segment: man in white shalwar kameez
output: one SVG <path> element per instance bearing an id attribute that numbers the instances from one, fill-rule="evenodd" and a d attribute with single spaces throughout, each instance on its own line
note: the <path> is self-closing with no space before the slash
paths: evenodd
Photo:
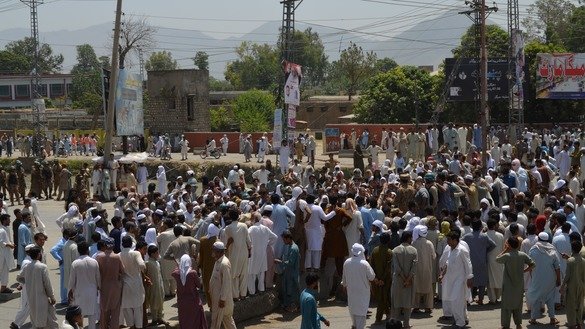
<path id="1" fill-rule="evenodd" d="M 26 292 L 30 310 L 30 317 L 33 328 L 42 328 L 59 329 L 54 304 L 56 302 L 49 277 L 47 265 L 43 264 L 41 260 L 42 251 L 40 247 L 34 246 L 29 251 L 32 262 L 23 268 L 22 272 L 17 277 L 17 281 L 22 284 L 26 284 Z"/>
<path id="2" fill-rule="evenodd" d="M 163 196 L 167 194 L 167 180 L 165 168 L 161 165 L 159 165 L 157 171 L 156 175 L 157 181 L 157 189 Z"/>
<path id="3" fill-rule="evenodd" d="M 455 232 L 450 232 L 447 236 L 447 243 L 450 248 L 446 248 L 446 260 L 445 265 L 442 269 L 441 281 L 442 285 L 442 301 L 446 315 L 452 315 L 455 321 L 455 326 L 463 329 L 466 325 L 466 310 L 467 302 L 470 298 L 469 289 L 472 285 L 473 272 L 469 252 L 459 241 L 459 233 Z"/>
<path id="4" fill-rule="evenodd" d="M 274 245 L 278 238 L 269 228 L 260 223 L 261 216 L 259 214 L 255 219 L 255 223 L 247 230 L 250 238 L 252 247 L 248 265 L 248 292 L 253 296 L 256 292 L 256 281 L 258 281 L 258 292 L 265 292 L 265 273 L 268 269 L 267 256 L 267 248 Z"/>
<path id="5" fill-rule="evenodd" d="M 467 150 L 467 141 L 468 129 L 464 126 L 462 126 L 457 129 L 458 139 L 459 151 L 460 151 L 464 154 L 466 154 Z"/>
<path id="6" fill-rule="evenodd" d="M 81 310 L 83 316 L 88 318 L 88 329 L 94 329 L 96 326 L 96 321 L 100 311 L 98 303 L 98 293 L 101 281 L 99 267 L 97 261 L 89 256 L 89 248 L 87 242 L 80 242 L 77 246 L 80 257 L 72 263 L 68 286 L 69 291 L 68 296 L 70 304 L 78 306 Z"/>
<path id="7" fill-rule="evenodd" d="M 315 198 L 312 194 L 307 197 L 307 202 L 310 206 L 311 212 L 309 219 L 305 224 L 305 228 L 307 247 L 305 261 L 305 268 L 317 270 L 320 269 L 322 247 L 324 236 L 324 228 L 321 222 L 329 220 L 335 216 L 336 212 L 332 210 L 330 213 L 326 214 L 320 206 L 314 204 Z"/>
<path id="8" fill-rule="evenodd" d="M 262 136 L 260 140 L 258 145 L 257 162 L 261 163 L 265 161 L 264 160 L 266 154 L 266 150 L 268 146 L 268 142 L 265 136 Z"/>
<path id="9" fill-rule="evenodd" d="M 28 301 L 28 296 L 26 288 L 26 284 L 20 284 L 19 288 L 18 288 L 21 292 L 21 297 L 20 308 L 16 314 L 15 319 L 10 325 L 10 329 L 17 329 L 23 326 L 26 320 L 30 314 L 30 309 Z M 22 261 L 20 274 L 22 274 L 24 269 L 33 261 L 28 254 L 31 249 L 36 246 L 34 244 L 30 244 L 25 247 L 25 251 L 27 254 L 23 261 Z"/>
<path id="10" fill-rule="evenodd" d="M 180 147 L 182 160 L 187 160 L 188 156 L 189 146 L 189 142 L 185 137 L 183 134 L 181 141 L 180 140 L 179 145 Z"/>
<path id="11" fill-rule="evenodd" d="M 224 157 L 227 153 L 228 146 L 229 144 L 229 140 L 226 134 L 225 133 L 221 139 L 220 138 L 220 143 L 222 147 L 222 150 Z"/>
<path id="12" fill-rule="evenodd" d="M 12 240 L 13 235 L 10 226 L 10 215 L 4 214 L 0 216 L 0 287 L 0 293 L 6 292 L 10 293 L 12 291 L 7 288 L 8 284 L 9 276 L 9 271 L 15 267 L 14 261 L 13 250 L 15 246 Z"/>
<path id="13" fill-rule="evenodd" d="M 360 243 L 355 243 L 351 249 L 352 257 L 346 260 L 343 266 L 342 284 L 347 290 L 349 312 L 352 319 L 352 328 L 359 329 L 365 328 L 367 312 L 369 307 L 371 291 L 370 290 L 370 282 L 375 283 L 377 280 L 374 272 L 372 268 L 365 258 L 365 249 Z"/>

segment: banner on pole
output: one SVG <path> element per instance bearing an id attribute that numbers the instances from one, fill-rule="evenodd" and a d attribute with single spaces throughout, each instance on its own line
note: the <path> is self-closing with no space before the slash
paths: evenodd
<path id="1" fill-rule="evenodd" d="M 542 99 L 585 99 L 585 53 L 538 53 L 537 58 L 536 87 L 536 97 Z"/>
<path id="2" fill-rule="evenodd" d="M 301 66 L 295 63 L 284 61 L 285 69 L 285 79 L 284 96 L 285 104 L 289 104 L 297 106 L 301 105 L 300 104 L 300 84 L 302 76 Z"/>
<path id="3" fill-rule="evenodd" d="M 274 113 L 274 118 L 273 139 L 273 144 L 276 145 L 280 146 L 280 141 L 282 141 L 282 131 L 283 133 L 282 126 L 282 109 L 276 109 Z"/>
<path id="4" fill-rule="evenodd" d="M 123 136 L 144 135 L 144 116 L 142 86 L 142 80 L 139 74 L 130 73 L 124 69 L 121 69 L 116 92 L 116 120 L 117 136 Z"/>
<path id="5" fill-rule="evenodd" d="M 290 105 L 289 103 L 288 107 L 287 116 L 287 127 L 292 129 L 293 131 L 296 127 L 296 106 L 294 105 Z"/>

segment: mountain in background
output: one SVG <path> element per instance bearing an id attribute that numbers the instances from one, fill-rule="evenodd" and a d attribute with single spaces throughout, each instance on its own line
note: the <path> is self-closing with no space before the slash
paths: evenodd
<path id="1" fill-rule="evenodd" d="M 451 57 L 451 50 L 459 45 L 461 36 L 472 23 L 466 16 L 448 13 L 418 23 L 411 27 L 395 28 L 385 31 L 383 26 L 373 33 L 364 33 L 297 22 L 296 29 L 303 30 L 309 27 L 319 34 L 323 41 L 325 49 L 330 61 L 338 59 L 340 51 L 348 47 L 351 41 L 359 45 L 365 50 L 377 52 L 378 58 L 389 57 L 401 65 L 433 65 L 435 71 L 446 56 Z M 222 80 L 227 63 L 236 59 L 235 48 L 243 41 L 274 44 L 278 41 L 279 22 L 268 22 L 241 36 L 215 37 L 204 32 L 194 30 L 159 27 L 156 37 L 158 43 L 153 51 L 167 50 L 171 52 L 181 68 L 193 68 L 192 58 L 196 51 L 205 51 L 209 54 L 210 75 Z M 63 65 L 63 72 L 69 72 L 76 62 L 76 45 L 88 43 L 93 46 L 98 56 L 111 54 L 111 50 L 107 47 L 113 27 L 109 22 L 77 30 L 64 30 L 45 32 L 40 32 L 41 41 L 51 45 L 55 53 L 61 53 L 65 58 Z M 1 30 L 0 48 L 12 40 L 18 40 L 30 35 L 30 30 L 23 28 Z M 135 57 L 129 59 L 127 66 L 138 72 L 138 61 Z M 392 21 L 386 22 L 395 26 Z"/>

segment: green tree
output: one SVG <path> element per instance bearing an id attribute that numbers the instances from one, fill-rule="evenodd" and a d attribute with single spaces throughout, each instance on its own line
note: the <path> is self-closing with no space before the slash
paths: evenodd
<path id="1" fill-rule="evenodd" d="M 102 68 L 107 70 L 111 70 L 111 60 L 109 56 L 100 56 L 98 59 Z"/>
<path id="2" fill-rule="evenodd" d="M 350 100 L 357 92 L 361 88 L 363 84 L 374 72 L 377 59 L 376 54 L 372 52 L 367 53 L 363 51 L 362 47 L 355 44 L 356 43 L 351 42 L 349 47 L 341 52 L 337 67 L 340 71 L 340 75 L 344 78 L 345 89 Z"/>
<path id="3" fill-rule="evenodd" d="M 375 71 L 379 73 L 382 73 L 387 72 L 393 69 L 398 66 L 398 65 L 395 60 L 391 59 L 392 58 L 384 57 L 386 58 L 378 59 L 376 62 L 375 67 Z"/>
<path id="4" fill-rule="evenodd" d="M 35 41 L 30 37 L 26 37 L 26 38 L 8 43 L 5 47 L 5 51 L 12 53 L 19 62 L 25 59 L 26 61 L 26 71 L 31 72 L 34 61 L 34 55 Z M 42 74 L 60 72 L 64 58 L 62 54 L 54 55 L 51 46 L 47 44 L 40 44 L 39 49 L 39 73 Z"/>
<path id="5" fill-rule="evenodd" d="M 292 56 L 291 61 L 302 66 L 303 74 L 303 85 L 312 86 L 318 86 L 324 83 L 325 76 L 328 63 L 328 59 L 321 39 L 318 33 L 313 31 L 310 27 L 303 31 L 295 31 L 292 37 Z M 278 51 L 282 52 L 282 48 Z"/>
<path id="6" fill-rule="evenodd" d="M 283 75 L 280 63 L 280 54 L 277 48 L 266 44 L 260 44 L 243 42 L 236 50 L 238 59 L 228 64 L 225 73 L 225 77 L 236 89 L 243 90 L 255 89 L 268 90 L 274 93 L 276 92 Z"/>
<path id="7" fill-rule="evenodd" d="M 194 65 L 200 70 L 208 70 L 209 68 L 209 55 L 204 51 L 197 51 L 194 58 L 193 57 Z"/>
<path id="8" fill-rule="evenodd" d="M 19 73 L 30 72 L 31 67 L 29 62 L 26 57 L 9 51 L 1 50 L 0 53 L 0 73 Z"/>
<path id="9" fill-rule="evenodd" d="M 232 107 L 235 118 L 240 127 L 240 131 L 244 132 L 267 131 L 270 129 L 275 109 L 275 100 L 273 95 L 264 91 L 253 89 L 238 96 L 232 103 Z"/>
<path id="10" fill-rule="evenodd" d="M 562 39 L 570 33 L 570 21 L 575 5 L 569 0 L 537 0 L 527 9 L 528 14 L 522 22 L 528 36 L 528 40 L 537 40 L 546 43 L 562 43 Z M 581 33 L 584 31 L 578 31 Z"/>
<path id="11" fill-rule="evenodd" d="M 155 52 L 150 55 L 149 59 L 145 62 L 145 67 L 147 71 L 173 70 L 177 69 L 177 61 L 173 59 L 172 54 L 166 51 L 162 51 L 160 52 Z"/>
<path id="12" fill-rule="evenodd" d="M 231 127 L 231 123 L 233 122 L 233 113 L 230 113 L 225 106 L 214 108 L 210 108 L 210 121 L 211 131 L 229 131 Z"/>
<path id="13" fill-rule="evenodd" d="M 487 53 L 489 58 L 506 57 L 508 56 L 509 39 L 508 33 L 498 25 L 486 25 L 486 31 Z M 477 27 L 476 25 L 472 25 L 461 38 L 460 46 L 452 50 L 452 52 L 455 58 L 463 57 L 466 58 L 479 58 L 479 50 L 477 46 L 476 33 Z"/>
<path id="14" fill-rule="evenodd" d="M 103 99 L 101 95 L 95 93 L 89 92 L 85 92 L 80 98 L 79 102 L 74 102 L 74 107 L 86 109 L 88 114 L 99 115 L 103 113 Z"/>
<path id="15" fill-rule="evenodd" d="M 102 109 L 102 96 L 103 90 L 101 73 L 101 64 L 96 55 L 92 46 L 87 44 L 77 46 L 77 63 L 72 67 L 71 74 L 73 75 L 72 88 L 70 95 L 74 108 L 83 108 L 87 109 L 89 113 L 96 113 Z"/>
<path id="16" fill-rule="evenodd" d="M 427 72 L 411 66 L 395 67 L 387 72 L 378 74 L 369 79 L 353 112 L 356 116 L 357 123 L 412 123 L 416 121 L 415 105 L 418 104 L 419 112 L 419 122 L 426 122 L 430 117 L 430 111 L 437 99 L 437 89 L 438 81 Z"/>
<path id="17" fill-rule="evenodd" d="M 572 52 L 581 53 L 585 52 L 585 6 L 580 6 L 574 10 L 569 20 L 569 25 L 566 38 L 562 38 L 561 40 L 568 50 Z"/>
<path id="18" fill-rule="evenodd" d="M 225 80 L 219 80 L 213 77 L 214 76 L 209 76 L 209 87 L 210 91 L 230 91 L 234 90 L 234 86 L 227 81 Z"/>

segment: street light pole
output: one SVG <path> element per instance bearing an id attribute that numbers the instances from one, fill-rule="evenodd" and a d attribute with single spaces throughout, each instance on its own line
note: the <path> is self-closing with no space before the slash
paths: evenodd
<path id="1" fill-rule="evenodd" d="M 121 22 L 122 10 L 122 0 L 117 0 L 116 15 L 113 40 L 111 72 L 109 83 L 109 91 L 108 106 L 106 116 L 106 123 L 105 140 L 103 161 L 104 165 L 107 164 L 107 160 L 112 150 L 112 141 L 115 129 L 114 124 L 116 106 L 115 105 L 116 93 L 119 70 L 119 43 Z"/>

